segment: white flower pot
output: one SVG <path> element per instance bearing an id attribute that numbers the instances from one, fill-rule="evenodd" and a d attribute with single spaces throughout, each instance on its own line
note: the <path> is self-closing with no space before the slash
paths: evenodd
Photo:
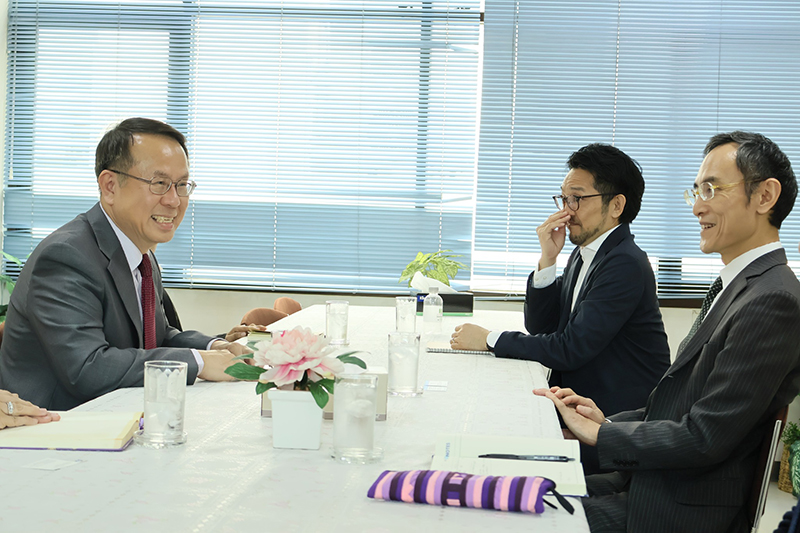
<path id="1" fill-rule="evenodd" d="M 267 394 L 272 404 L 273 447 L 287 449 L 319 449 L 321 444 L 322 411 L 316 403 L 311 393 L 307 391 L 282 390 L 270 389 Z"/>

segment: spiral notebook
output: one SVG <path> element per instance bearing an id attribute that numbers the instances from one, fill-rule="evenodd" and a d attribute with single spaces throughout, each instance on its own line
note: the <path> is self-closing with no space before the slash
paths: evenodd
<path id="1" fill-rule="evenodd" d="M 446 342 L 442 342 L 432 341 L 427 344 L 426 349 L 427 353 L 447 353 L 462 354 L 485 355 L 493 356 L 493 352 L 482 350 L 463 350 L 451 349 Z"/>

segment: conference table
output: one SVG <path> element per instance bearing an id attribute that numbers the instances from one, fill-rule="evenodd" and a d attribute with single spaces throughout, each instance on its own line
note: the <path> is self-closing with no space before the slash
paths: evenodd
<path id="1" fill-rule="evenodd" d="M 411 398 L 389 397 L 386 421 L 376 422 L 375 443 L 385 451 L 381 462 L 367 465 L 341 464 L 330 458 L 333 420 L 323 420 L 322 447 L 318 450 L 272 449 L 271 419 L 260 416 L 260 398 L 255 395 L 253 382 L 213 383 L 200 380 L 187 388 L 186 415 L 187 444 L 158 451 L 133 444 L 123 452 L 0 450 L 0 531 L 4 533 L 43 531 L 73 532 L 108 531 L 200 532 L 315 531 L 337 532 L 454 531 L 567 531 L 571 533 L 589 532 L 581 503 L 573 497 L 575 515 L 548 506 L 542 515 L 371 500 L 365 494 L 382 470 L 429 469 L 438 434 L 463 433 L 561 438 L 555 411 L 549 401 L 531 394 L 533 388 L 546 386 L 544 369 L 538 363 L 494 358 L 486 355 L 423 353 L 420 362 L 420 384 L 438 381 L 436 389 Z M 394 329 L 394 307 L 352 306 L 349 310 L 349 347 L 370 365 L 388 367 L 387 332 Z M 444 336 L 467 320 L 491 329 L 522 330 L 522 312 L 476 311 L 472 317 L 444 317 Z M 128 388 L 115 391 L 75 408 L 82 411 L 130 411 L 143 409 L 143 388 Z M 272 332 L 302 325 L 322 334 L 325 326 L 325 305 L 312 306 L 269 326 Z"/>

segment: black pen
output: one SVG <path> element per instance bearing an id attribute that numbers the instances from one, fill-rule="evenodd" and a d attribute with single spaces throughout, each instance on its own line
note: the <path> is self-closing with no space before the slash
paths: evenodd
<path id="1" fill-rule="evenodd" d="M 524 455 L 512 454 L 490 453 L 488 454 L 484 454 L 477 456 L 480 458 L 507 459 L 514 460 L 541 461 L 560 462 L 567 462 L 575 459 L 561 455 Z"/>

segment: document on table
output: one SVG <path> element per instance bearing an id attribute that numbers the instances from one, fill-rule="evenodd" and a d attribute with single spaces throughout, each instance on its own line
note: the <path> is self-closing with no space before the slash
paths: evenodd
<path id="1" fill-rule="evenodd" d="M 561 494 L 569 496 L 586 496 L 586 488 L 582 466 L 580 460 L 580 450 L 578 441 L 572 440 L 465 434 L 445 434 L 439 436 L 430 469 L 452 471 L 479 475 L 530 476 L 541 476 L 552 480 Z M 478 456 L 486 454 L 505 454 L 523 456 L 548 456 L 551 460 L 535 460 L 484 458 Z M 568 460 L 552 460 L 555 456 Z"/>

